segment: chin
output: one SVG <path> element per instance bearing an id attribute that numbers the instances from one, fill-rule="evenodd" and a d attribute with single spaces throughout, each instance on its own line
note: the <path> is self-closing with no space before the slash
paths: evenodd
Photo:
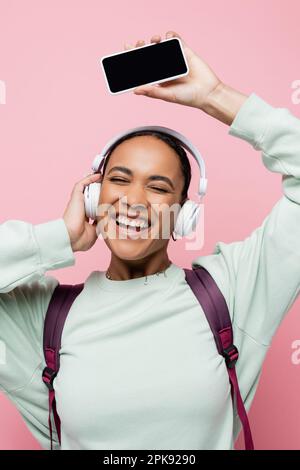
<path id="1" fill-rule="evenodd" d="M 141 259 L 149 255 L 148 245 L 145 242 L 145 240 L 132 240 L 108 240 L 107 244 L 112 253 L 119 258 L 125 260 L 134 260 Z"/>

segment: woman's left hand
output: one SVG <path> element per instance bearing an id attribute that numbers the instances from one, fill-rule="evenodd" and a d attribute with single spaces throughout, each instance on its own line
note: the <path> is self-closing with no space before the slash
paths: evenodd
<path id="1" fill-rule="evenodd" d="M 166 32 L 166 39 L 173 37 L 178 37 L 181 41 L 186 59 L 189 67 L 189 74 L 183 77 L 153 85 L 144 85 L 134 89 L 134 94 L 141 94 L 146 96 L 201 109 L 204 109 L 208 101 L 209 95 L 219 87 L 224 86 L 221 81 L 207 64 L 194 52 L 190 49 L 179 35 L 173 31 Z M 135 46 L 129 45 L 125 45 L 125 50 L 127 50 L 145 45 L 145 41 L 139 39 Z M 156 35 L 151 38 L 151 43 L 159 43 L 161 39 L 160 35 Z"/>

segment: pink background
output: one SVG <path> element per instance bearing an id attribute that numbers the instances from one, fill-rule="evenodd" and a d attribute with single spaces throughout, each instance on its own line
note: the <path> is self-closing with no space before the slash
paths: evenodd
<path id="1" fill-rule="evenodd" d="M 169 0 L 103 2 L 94 0 L 34 1 L 0 0 L 0 79 L 6 82 L 6 105 L 0 105 L 0 175 L 1 222 L 10 219 L 20 219 L 36 224 L 61 217 L 74 184 L 90 171 L 94 156 L 114 134 L 131 127 L 150 124 L 172 127 L 189 137 L 205 156 L 209 184 L 205 208 L 205 244 L 201 251 L 184 251 L 184 241 L 170 242 L 169 254 L 173 262 L 187 268 L 195 256 L 210 254 L 218 240 L 226 242 L 243 239 L 260 224 L 282 194 L 280 175 L 269 172 L 262 164 L 260 154 L 247 143 L 228 135 L 228 127 L 195 109 L 127 93 L 113 97 L 107 91 L 98 60 L 101 56 L 123 50 L 124 41 L 133 42 L 144 38 L 148 44 L 152 35 L 174 30 L 210 65 L 224 82 L 246 94 L 254 92 L 274 106 L 286 107 L 300 117 L 300 105 L 293 104 L 291 83 L 299 78 L 299 31 L 300 3 L 296 0 L 221 0 L 176 2 Z M 300 338 L 299 317 L 300 303 L 299 298 L 281 325 L 265 361 L 263 374 L 250 414 L 256 449 L 300 449 L 300 365 L 291 364 L 292 342 Z M 39 445 L 30 434 L 16 409 L 2 394 L 0 400 L 0 449 L 40 449 Z M 98 241 L 89 252 L 76 254 L 76 267 L 50 272 L 62 282 L 82 282 L 92 270 L 107 268 L 110 254 L 103 241 Z M 191 195 L 195 193 L 198 172 L 193 164 L 194 171 Z"/>

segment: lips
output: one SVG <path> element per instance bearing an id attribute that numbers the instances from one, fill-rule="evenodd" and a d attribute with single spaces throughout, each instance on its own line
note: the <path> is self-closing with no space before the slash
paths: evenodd
<path id="1" fill-rule="evenodd" d="M 145 227 L 143 228 L 139 227 L 135 227 L 128 225 L 125 226 L 125 225 L 116 221 L 116 225 L 123 231 L 127 233 L 140 234 L 141 232 L 145 232 L 145 231 L 149 230 L 149 227 Z"/>
<path id="2" fill-rule="evenodd" d="M 148 227 L 142 228 L 138 227 L 137 229 L 128 225 L 124 226 L 119 224 L 116 219 L 120 216 L 124 214 L 121 213 L 112 213 L 110 217 L 111 221 L 115 224 L 115 229 L 116 231 L 114 236 L 118 236 L 117 237 L 118 240 L 120 233 L 121 235 L 121 239 L 133 239 L 133 240 L 141 238 L 141 234 L 145 234 L 146 232 L 150 231 L 151 223 L 150 225 L 146 218 L 140 217 L 128 217 L 124 215 L 127 219 L 131 220 L 138 219 L 146 221 L 148 223 Z M 125 235 L 125 238 L 122 237 Z"/>
<path id="3" fill-rule="evenodd" d="M 134 239 L 132 240 L 142 239 L 143 237 L 141 239 L 141 234 L 147 233 L 150 231 L 150 227 L 146 227 L 146 228 L 139 230 L 141 229 L 136 230 L 135 228 L 127 227 L 128 226 L 119 225 L 117 221 L 115 219 L 114 221 L 116 229 L 117 237 L 118 239 L 120 234 L 121 234 L 121 239 Z M 122 237 L 125 236 L 125 238 Z"/>
<path id="4" fill-rule="evenodd" d="M 138 216 L 138 215 L 134 217 L 126 215 L 122 213 L 117 213 L 112 215 L 113 220 L 116 222 L 116 219 L 120 216 L 122 216 L 128 219 L 133 221 L 137 219 L 141 221 L 143 221 L 147 223 L 148 225 L 147 229 L 148 228 L 151 226 L 151 222 L 149 218 Z M 143 228 L 142 230 L 144 230 Z"/>

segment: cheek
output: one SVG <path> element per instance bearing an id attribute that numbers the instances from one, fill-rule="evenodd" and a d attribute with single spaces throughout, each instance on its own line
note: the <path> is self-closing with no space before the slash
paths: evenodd
<path id="1" fill-rule="evenodd" d="M 159 219 L 161 224 L 172 227 L 174 226 L 176 219 L 181 208 L 181 206 L 177 203 L 173 201 L 170 202 L 172 203 L 162 205 L 159 209 Z"/>
<path id="2" fill-rule="evenodd" d="M 174 223 L 173 219 L 172 214 L 169 210 L 165 210 L 159 213 L 159 237 L 162 239 L 169 239 L 170 237 L 171 232 L 173 231 Z"/>
<path id="3" fill-rule="evenodd" d="M 164 240 L 168 240 L 170 237 L 175 225 L 175 216 L 174 211 L 170 210 L 169 206 L 165 205 L 164 207 L 156 210 L 152 212 L 151 223 L 153 220 L 151 233 L 152 237 L 157 239 Z"/>
<path id="4" fill-rule="evenodd" d="M 123 197 L 126 193 L 122 188 L 123 187 L 118 187 L 111 185 L 106 184 L 102 185 L 100 194 L 99 203 L 109 203 L 113 204 L 114 203 L 119 199 Z"/>

